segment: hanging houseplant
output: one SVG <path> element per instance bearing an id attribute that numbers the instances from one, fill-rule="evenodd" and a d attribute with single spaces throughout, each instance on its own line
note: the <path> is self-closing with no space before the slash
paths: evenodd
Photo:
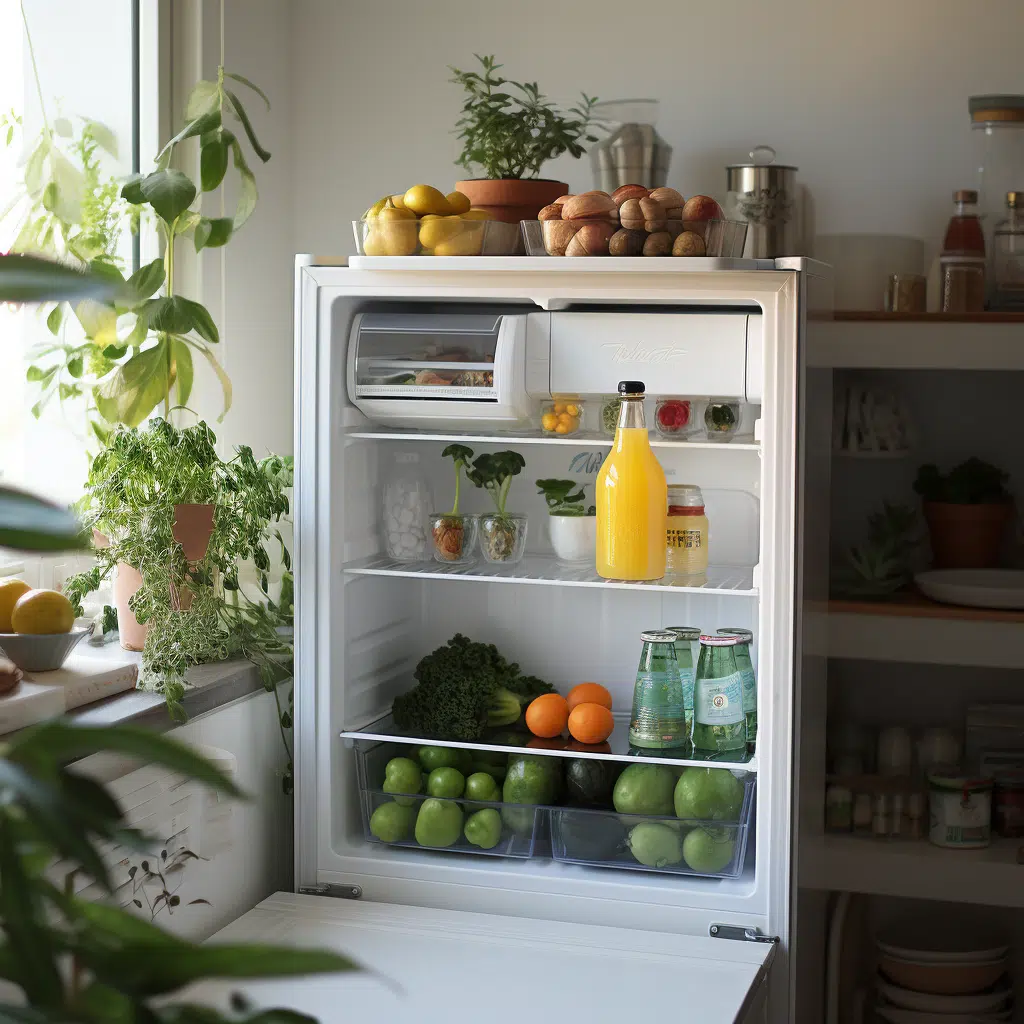
<path id="1" fill-rule="evenodd" d="M 519 83 L 501 77 L 493 56 L 478 56 L 483 74 L 449 67 L 454 76 L 451 81 L 463 87 L 467 95 L 456 128 L 464 149 L 456 163 L 471 172 L 478 165 L 486 177 L 458 181 L 455 188 L 470 198 L 473 207 L 489 211 L 496 220 L 515 223 L 536 218 L 541 209 L 569 191 L 567 183 L 538 177 L 542 164 L 566 152 L 578 159 L 585 151 L 583 143 L 597 141 L 589 132 L 596 97 L 582 96 L 581 104 L 563 113 L 541 94 L 536 83 Z"/>

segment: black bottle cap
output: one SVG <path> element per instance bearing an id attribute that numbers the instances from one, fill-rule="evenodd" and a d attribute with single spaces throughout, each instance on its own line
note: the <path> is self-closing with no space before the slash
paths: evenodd
<path id="1" fill-rule="evenodd" d="M 620 381 L 618 384 L 618 393 L 621 395 L 645 394 L 645 386 L 644 382 L 638 381 Z"/>

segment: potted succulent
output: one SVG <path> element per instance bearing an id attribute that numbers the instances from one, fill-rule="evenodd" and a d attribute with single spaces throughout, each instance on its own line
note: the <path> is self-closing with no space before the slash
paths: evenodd
<path id="1" fill-rule="evenodd" d="M 455 496 L 451 512 L 446 513 L 436 512 L 430 514 L 430 529 L 434 547 L 434 558 L 441 563 L 464 564 L 472 561 L 478 525 L 478 517 L 473 514 L 464 514 L 459 512 L 461 477 L 464 469 L 468 475 L 470 463 L 474 454 L 472 448 L 459 444 L 450 444 L 443 451 L 441 456 L 452 459 L 455 472 Z"/>
<path id="2" fill-rule="evenodd" d="M 560 560 L 571 563 L 592 562 L 595 556 L 596 538 L 596 506 L 584 506 L 585 493 L 582 485 L 577 489 L 577 481 L 565 479 L 542 479 L 536 481 L 539 492 L 543 494 L 548 508 L 548 521 L 552 545 L 556 555 Z"/>
<path id="3" fill-rule="evenodd" d="M 569 192 L 567 183 L 539 178 L 541 165 L 567 151 L 578 159 L 585 151 L 584 143 L 597 141 L 588 131 L 594 122 L 592 108 L 597 98 L 583 95 L 580 105 L 561 112 L 540 93 L 536 83 L 518 83 L 500 76 L 493 56 L 476 55 L 482 67 L 482 73 L 449 67 L 454 76 L 451 81 L 463 87 L 467 95 L 456 128 L 464 149 L 456 162 L 470 172 L 477 165 L 486 177 L 458 181 L 455 188 L 470 198 L 473 207 L 489 211 L 496 220 L 517 224 L 521 220 L 535 219 L 542 208 Z"/>
<path id="4" fill-rule="evenodd" d="M 912 507 L 883 502 L 882 509 L 869 516 L 867 522 L 867 536 L 863 543 L 849 548 L 842 563 L 834 567 L 832 577 L 835 592 L 841 596 L 864 599 L 888 598 L 911 583 L 915 559 L 923 539 L 917 510 Z"/>
<path id="5" fill-rule="evenodd" d="M 989 568 L 997 565 L 1005 533 L 1013 513 L 1013 500 L 1006 488 L 1007 474 L 996 467 L 972 457 L 943 475 L 933 463 L 920 466 L 913 488 L 923 498 L 923 511 L 928 527 L 936 568 Z"/>
<path id="6" fill-rule="evenodd" d="M 525 459 L 517 452 L 509 450 L 477 457 L 466 476 L 476 486 L 486 490 L 495 504 L 496 512 L 480 516 L 481 547 L 487 561 L 494 563 L 516 563 L 523 557 L 528 523 L 526 515 L 506 512 L 507 498 L 513 478 L 525 468 Z"/>

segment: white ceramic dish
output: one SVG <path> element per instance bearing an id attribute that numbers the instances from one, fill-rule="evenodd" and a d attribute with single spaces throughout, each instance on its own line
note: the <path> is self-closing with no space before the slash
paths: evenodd
<path id="1" fill-rule="evenodd" d="M 1007 969 L 1007 957 L 986 961 L 936 963 L 901 958 L 882 953 L 879 957 L 878 965 L 880 973 L 895 984 L 916 992 L 958 996 L 985 992 L 1002 978 Z"/>
<path id="2" fill-rule="evenodd" d="M 883 930 L 876 940 L 877 949 L 888 956 L 927 963 L 973 963 L 993 961 L 1005 957 L 1009 951 L 1009 944 L 1000 941 L 1000 935 L 969 919 L 936 915 L 927 917 L 923 920 L 919 917 L 895 923 Z"/>
<path id="3" fill-rule="evenodd" d="M 1004 569 L 947 569 L 917 573 L 914 578 L 919 589 L 928 597 L 938 602 L 971 607 L 1002 609 L 1024 609 L 1024 571 Z"/>
<path id="4" fill-rule="evenodd" d="M 891 1024 L 941 1024 L 985 1024 L 985 1022 L 998 1022 L 1012 1020 L 1012 1009 L 985 1014 L 953 1014 L 920 1012 L 879 1004 L 874 1009 L 879 1018 Z"/>
<path id="5" fill-rule="evenodd" d="M 56 634 L 28 634 L 0 633 L 0 654 L 6 654 L 7 658 L 24 671 L 29 672 L 43 672 L 59 669 L 64 663 L 73 649 L 83 638 L 92 632 L 92 625 L 84 627 L 74 626 L 69 632 Z"/>
<path id="6" fill-rule="evenodd" d="M 888 1002 L 900 1008 L 933 1014 L 958 1014 L 965 1015 L 1002 1011 L 1012 995 L 1012 988 L 1005 983 L 992 991 L 962 996 L 941 995 L 918 992 L 893 985 L 879 977 L 878 982 L 878 990 Z"/>

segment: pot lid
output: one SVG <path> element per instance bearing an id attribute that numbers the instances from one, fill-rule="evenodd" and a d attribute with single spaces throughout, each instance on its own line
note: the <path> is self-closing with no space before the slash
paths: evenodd
<path id="1" fill-rule="evenodd" d="M 797 166 L 780 164 L 775 162 L 776 152 L 771 146 L 760 145 L 755 147 L 749 152 L 750 162 L 739 163 L 727 165 L 727 169 L 734 169 L 748 167 L 760 167 L 769 166 L 784 170 L 798 171 Z"/>
<path id="2" fill-rule="evenodd" d="M 969 97 L 968 105 L 972 121 L 979 123 L 998 121 L 1024 121 L 1024 95 L 982 95 Z"/>

